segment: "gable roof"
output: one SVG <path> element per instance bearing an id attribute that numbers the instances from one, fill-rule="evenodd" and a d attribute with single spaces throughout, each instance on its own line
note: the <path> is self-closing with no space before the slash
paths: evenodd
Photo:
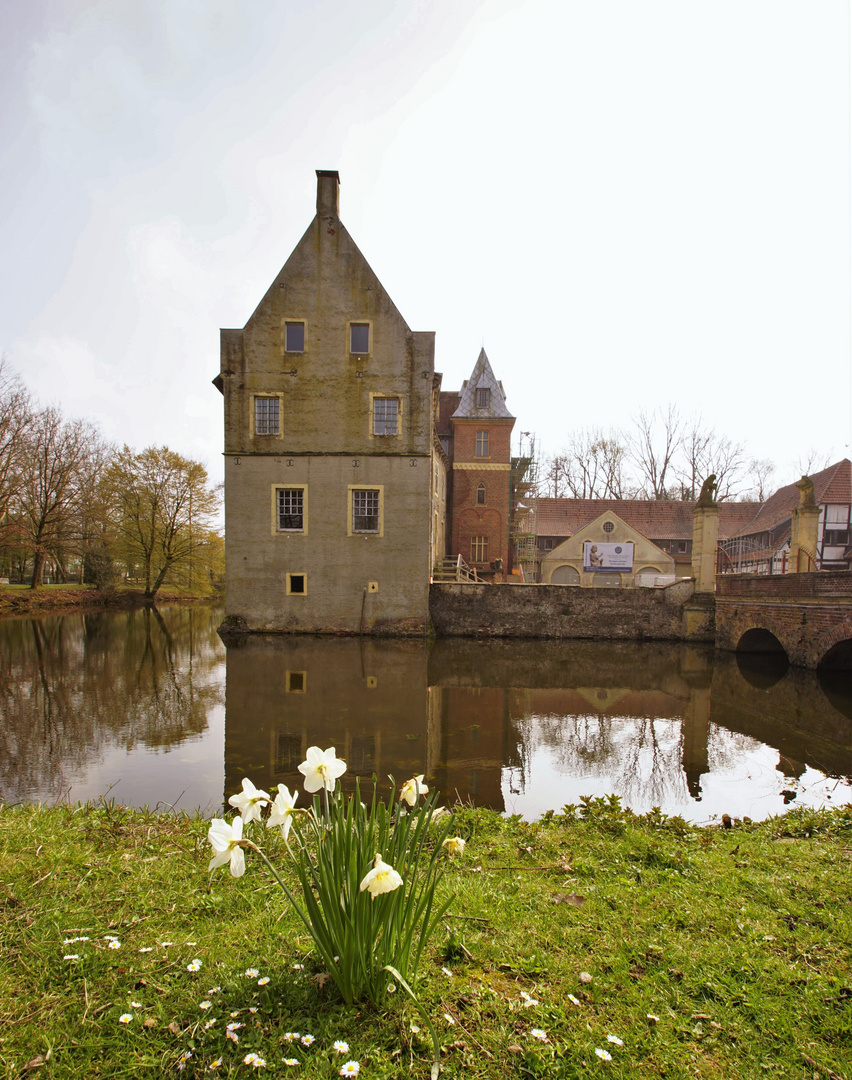
<path id="1" fill-rule="evenodd" d="M 458 406 L 453 414 L 453 419 L 474 418 L 502 418 L 515 419 L 508 410 L 502 385 L 495 377 L 484 348 L 482 348 L 470 377 L 463 383 Z M 490 389 L 489 404 L 485 407 L 477 406 L 477 389 Z"/>
<path id="2" fill-rule="evenodd" d="M 791 518 L 793 509 L 799 505 L 800 493 L 794 482 L 776 491 L 761 507 L 753 521 L 743 524 L 738 532 L 731 535 L 747 535 L 770 530 Z M 818 506 L 829 503 L 848 504 L 852 503 L 852 462 L 845 458 L 828 468 L 809 476 L 814 485 L 814 495 Z"/>
<path id="3" fill-rule="evenodd" d="M 649 539 L 692 539 L 694 501 L 654 500 L 577 499 L 539 497 L 536 502 L 536 528 L 539 536 L 572 536 L 604 512 L 609 511 L 617 515 L 629 526 Z M 760 503 L 719 503 L 719 538 L 725 538 L 734 535 L 756 516 Z"/>

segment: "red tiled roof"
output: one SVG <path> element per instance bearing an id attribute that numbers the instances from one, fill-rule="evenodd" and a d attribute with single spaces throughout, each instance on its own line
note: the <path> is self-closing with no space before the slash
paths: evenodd
<path id="1" fill-rule="evenodd" d="M 538 535 L 569 537 L 606 511 L 614 513 L 633 528 L 651 540 L 664 539 L 692 539 L 694 501 L 650 500 L 576 499 L 540 497 L 537 501 L 537 519 L 536 528 Z M 719 503 L 719 537 L 725 538 L 736 534 L 754 518 L 760 507 L 759 503 L 733 502 Z"/>
<path id="2" fill-rule="evenodd" d="M 800 503 L 800 490 L 792 483 L 778 490 L 763 504 L 753 521 L 743 524 L 735 535 L 748 535 L 769 530 L 779 525 L 792 516 L 793 509 Z M 811 476 L 816 502 L 820 505 L 831 503 L 848 504 L 852 503 L 852 463 L 848 458 L 843 460 Z"/>

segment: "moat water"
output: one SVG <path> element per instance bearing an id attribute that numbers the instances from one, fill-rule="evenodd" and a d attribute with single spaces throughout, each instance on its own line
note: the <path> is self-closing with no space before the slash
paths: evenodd
<path id="1" fill-rule="evenodd" d="M 587 796 L 614 793 L 638 813 L 656 807 L 701 823 L 727 814 L 761 819 L 794 806 L 852 803 L 852 672 L 843 672 L 830 684 L 809 672 L 675 644 L 419 641 L 253 637 L 226 648 L 216 633 L 224 611 L 212 605 L 0 621 L 0 800 L 6 803 L 113 800 L 128 805 L 218 813 L 245 775 L 267 791 L 279 783 L 300 787 L 297 767 L 309 745 L 334 746 L 350 767 L 343 781 L 351 788 L 355 777 L 403 780 L 422 771 L 448 802 L 459 799 L 532 818 Z"/>

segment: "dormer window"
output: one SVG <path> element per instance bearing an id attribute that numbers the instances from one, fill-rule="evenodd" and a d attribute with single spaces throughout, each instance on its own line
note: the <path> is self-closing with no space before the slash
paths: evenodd
<path id="1" fill-rule="evenodd" d="M 490 394 L 491 392 L 489 388 L 477 388 L 476 393 L 476 404 L 477 408 L 488 408 L 490 404 Z"/>

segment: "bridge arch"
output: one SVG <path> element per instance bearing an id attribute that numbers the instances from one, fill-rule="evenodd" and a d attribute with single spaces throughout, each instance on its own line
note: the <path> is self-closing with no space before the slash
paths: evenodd
<path id="1" fill-rule="evenodd" d="M 779 655 L 787 656 L 787 651 L 777 636 L 771 631 L 762 627 L 752 627 L 744 632 L 739 639 L 736 646 L 736 653 Z"/>
<path id="2" fill-rule="evenodd" d="M 818 671 L 839 671 L 852 670 L 852 622 L 846 622 L 823 634 L 818 635 L 813 645 L 813 653 Z"/>

